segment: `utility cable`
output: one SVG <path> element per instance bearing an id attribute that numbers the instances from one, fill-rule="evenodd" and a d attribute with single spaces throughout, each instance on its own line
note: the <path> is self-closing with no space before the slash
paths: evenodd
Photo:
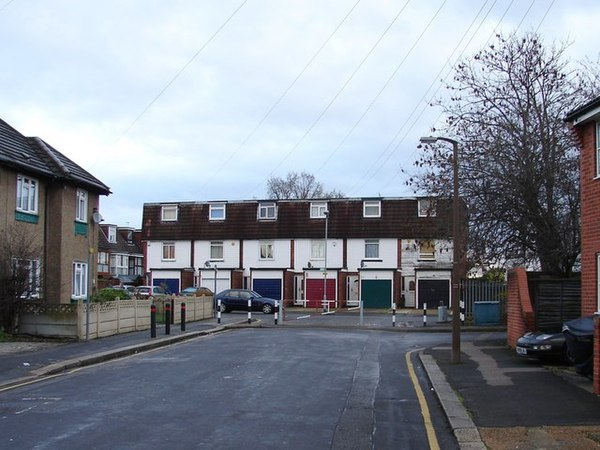
<path id="1" fill-rule="evenodd" d="M 318 115 L 298 141 L 296 143 L 284 156 L 269 174 L 269 175 L 266 179 L 249 191 L 251 193 L 255 191 L 260 187 L 264 185 L 273 174 L 292 154 L 295 151 L 328 111 L 337 99 L 342 93 L 375 50 L 410 2 L 410 0 L 408 0 L 392 20 L 369 50 L 365 55 L 345 82 L 332 98 L 323 110 Z"/>
<path id="2" fill-rule="evenodd" d="M 204 182 L 200 187 L 207 185 L 216 175 L 220 173 L 223 169 L 240 151 L 254 135 L 284 98 L 296 84 L 301 77 L 308 69 L 337 32 L 342 26 L 361 1 L 362 0 L 358 0 L 350 9 L 314 54 L 305 65 L 303 68 L 267 111 L 262 118 L 251 131 L 243 140 L 232 154 L 214 171 L 206 178 Z"/>
<path id="3" fill-rule="evenodd" d="M 124 131 L 115 142 L 116 144 L 124 137 L 155 103 L 181 75 L 187 68 L 198 56 L 214 39 L 225 27 L 247 2 L 249 0 L 243 0 L 241 3 L 221 25 L 217 29 L 199 49 L 195 53 L 175 74 L 169 81 L 152 100 L 141 112 Z"/>

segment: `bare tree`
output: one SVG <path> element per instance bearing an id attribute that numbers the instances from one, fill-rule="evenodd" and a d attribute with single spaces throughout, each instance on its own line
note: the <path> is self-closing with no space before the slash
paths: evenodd
<path id="1" fill-rule="evenodd" d="M 457 65 L 453 80 L 449 86 L 450 99 L 438 102 L 446 117 L 444 130 L 433 130 L 433 134 L 451 136 L 459 142 L 460 194 L 469 207 L 469 256 L 472 266 L 484 266 L 514 262 L 537 265 L 543 271 L 560 274 L 569 274 L 580 250 L 579 222 L 579 152 L 573 137 L 563 122 L 565 115 L 576 106 L 588 100 L 589 83 L 595 76 L 570 70 L 564 56 L 565 46 L 546 48 L 537 34 L 497 36 L 497 42 Z M 431 195 L 449 196 L 452 185 L 452 158 L 446 145 L 425 145 L 416 164 L 419 169 L 407 183 L 419 191 L 424 191 Z"/>
<path id="2" fill-rule="evenodd" d="M 15 319 L 19 300 L 30 298 L 36 298 L 39 292 L 41 268 L 40 263 L 42 252 L 41 247 L 36 244 L 37 240 L 35 234 L 27 231 L 23 226 L 11 225 L 0 234 L 0 324 L 6 332 L 14 332 Z"/>
<path id="3" fill-rule="evenodd" d="M 267 181 L 267 197 L 273 199 L 299 199 L 322 198 L 341 198 L 345 195 L 338 191 L 334 190 L 326 192 L 321 182 L 317 181 L 313 175 L 303 171 L 299 174 L 293 171 L 288 173 L 286 178 L 272 177 Z"/>

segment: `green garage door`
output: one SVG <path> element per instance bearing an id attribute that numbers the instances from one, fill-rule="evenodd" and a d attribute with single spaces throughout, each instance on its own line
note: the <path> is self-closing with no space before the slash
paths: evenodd
<path id="1" fill-rule="evenodd" d="M 392 280 L 361 280 L 361 300 L 362 298 L 364 308 L 390 308 L 392 300 Z"/>

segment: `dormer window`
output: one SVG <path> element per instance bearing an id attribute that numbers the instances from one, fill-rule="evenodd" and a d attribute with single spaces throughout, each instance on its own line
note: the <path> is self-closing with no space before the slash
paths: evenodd
<path id="1" fill-rule="evenodd" d="M 161 219 L 163 222 L 170 221 L 177 221 L 178 217 L 178 206 L 176 205 L 163 205 L 161 211 Z"/>
<path id="2" fill-rule="evenodd" d="M 435 206 L 436 206 L 434 201 L 430 199 L 422 199 L 418 201 L 418 217 L 436 217 L 436 210 Z"/>
<path id="3" fill-rule="evenodd" d="M 116 243 L 117 241 L 117 230 L 116 226 L 109 226 L 108 229 L 108 236 L 107 236 L 109 244 L 110 243 Z"/>
<path id="4" fill-rule="evenodd" d="M 214 221 L 221 221 L 225 220 L 226 216 L 225 203 L 214 203 L 209 205 L 209 220 Z"/>
<path id="5" fill-rule="evenodd" d="M 260 203 L 258 207 L 258 220 L 275 220 L 277 217 L 277 210 L 275 202 L 266 202 L 264 203 Z"/>
<path id="6" fill-rule="evenodd" d="M 363 217 L 368 218 L 377 218 L 381 217 L 381 201 L 363 201 Z"/>
<path id="7" fill-rule="evenodd" d="M 310 218 L 325 218 L 326 216 L 327 206 L 327 202 L 311 202 L 310 207 Z"/>

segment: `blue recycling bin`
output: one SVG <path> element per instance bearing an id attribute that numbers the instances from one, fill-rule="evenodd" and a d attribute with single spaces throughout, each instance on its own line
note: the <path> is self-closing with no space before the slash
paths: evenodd
<path id="1" fill-rule="evenodd" d="M 481 301 L 479 302 L 474 302 L 473 307 L 474 325 L 496 325 L 500 324 L 500 302 L 496 301 Z"/>

